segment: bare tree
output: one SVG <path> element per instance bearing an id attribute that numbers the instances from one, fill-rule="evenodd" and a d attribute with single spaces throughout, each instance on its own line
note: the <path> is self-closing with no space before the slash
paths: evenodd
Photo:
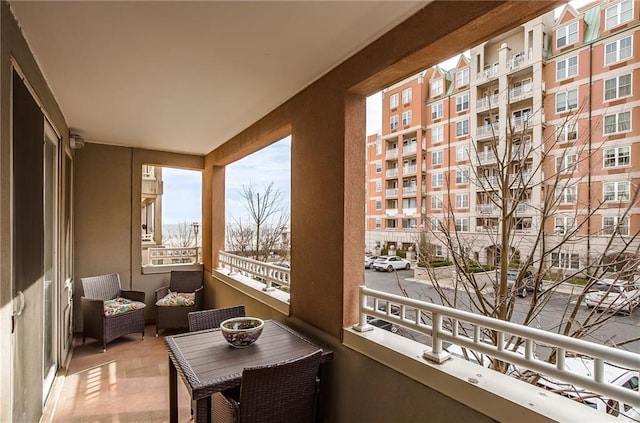
<path id="1" fill-rule="evenodd" d="M 163 245 L 173 248 L 184 248 L 197 247 L 195 235 L 192 224 L 185 222 L 177 224 L 177 229 L 171 233 L 163 235 Z M 172 262 L 185 263 L 192 262 L 192 258 L 173 258 Z M 197 261 L 196 257 L 195 261 Z"/>

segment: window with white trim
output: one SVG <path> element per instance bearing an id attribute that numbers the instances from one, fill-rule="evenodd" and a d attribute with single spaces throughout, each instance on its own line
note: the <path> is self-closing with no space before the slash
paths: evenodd
<path id="1" fill-rule="evenodd" d="M 457 147 L 456 148 L 456 161 L 464 161 L 468 159 L 468 150 L 467 146 L 459 146 Z"/>
<path id="2" fill-rule="evenodd" d="M 469 121 L 470 120 L 466 119 L 461 121 L 456 122 L 456 137 L 461 137 L 469 134 Z"/>
<path id="3" fill-rule="evenodd" d="M 626 97 L 631 96 L 632 92 L 632 74 L 626 74 L 604 80 L 604 100 L 606 101 L 613 100 Z"/>
<path id="4" fill-rule="evenodd" d="M 376 200 L 375 203 L 375 209 L 377 210 L 381 210 L 382 208 L 382 200 Z"/>
<path id="5" fill-rule="evenodd" d="M 435 143 L 434 144 L 443 142 L 443 136 L 444 132 L 443 130 L 443 126 L 436 126 L 431 129 L 432 139 L 432 143 Z"/>
<path id="6" fill-rule="evenodd" d="M 436 218 L 432 218 L 431 221 L 431 230 L 434 231 L 439 231 L 441 230 L 441 226 L 440 219 Z"/>
<path id="7" fill-rule="evenodd" d="M 443 186 L 443 174 L 441 173 L 435 173 L 433 174 L 432 175 L 432 187 L 439 187 Z"/>
<path id="8" fill-rule="evenodd" d="M 633 0 L 624 0 L 605 9 L 605 30 L 609 30 L 609 29 L 622 24 L 629 21 L 633 19 Z"/>
<path id="9" fill-rule="evenodd" d="M 558 268 L 571 269 L 580 269 L 580 259 L 579 254 L 575 253 L 553 252 L 551 256 L 552 258 L 552 267 Z"/>
<path id="10" fill-rule="evenodd" d="M 566 91 L 557 93 L 556 96 L 556 112 L 559 113 L 567 111 L 573 109 L 577 108 L 578 102 L 578 92 L 577 87 Z"/>
<path id="11" fill-rule="evenodd" d="M 376 190 L 377 192 L 381 192 L 382 190 L 382 182 L 380 181 L 376 181 Z"/>
<path id="12" fill-rule="evenodd" d="M 623 235 L 629 235 L 630 231 L 629 222 L 629 216 L 622 217 L 618 216 L 602 216 L 602 233 L 606 235 L 612 235 L 616 233 Z"/>
<path id="13" fill-rule="evenodd" d="M 434 245 L 434 256 L 439 257 L 444 257 L 444 249 L 442 245 L 438 244 Z"/>
<path id="14" fill-rule="evenodd" d="M 431 198 L 431 208 L 434 209 L 442 209 L 443 205 L 442 195 L 432 195 Z"/>
<path id="15" fill-rule="evenodd" d="M 432 154 L 432 165 L 441 165 L 443 162 L 443 151 L 441 150 L 439 151 L 433 151 Z"/>
<path id="16" fill-rule="evenodd" d="M 604 149 L 603 159 L 604 157 L 603 166 L 605 168 L 610 168 L 630 165 L 630 155 L 631 151 L 630 146 L 622 146 L 624 147 L 619 147 Z"/>
<path id="17" fill-rule="evenodd" d="M 563 143 L 577 140 L 577 121 L 568 121 L 560 126 L 556 127 L 556 137 L 557 143 Z"/>
<path id="18" fill-rule="evenodd" d="M 403 126 L 407 126 L 411 124 L 412 120 L 412 112 L 411 110 L 407 110 L 402 113 L 402 122 Z"/>
<path id="19" fill-rule="evenodd" d="M 577 21 L 558 29 L 556 32 L 556 48 L 561 48 L 568 45 L 575 43 L 578 39 L 578 23 Z"/>
<path id="20" fill-rule="evenodd" d="M 390 108 L 393 109 L 397 108 L 398 106 L 398 102 L 399 96 L 396 92 L 396 94 L 392 94 L 390 97 Z"/>
<path id="21" fill-rule="evenodd" d="M 567 173 L 576 171 L 577 158 L 577 154 L 565 154 L 556 158 L 556 173 Z"/>
<path id="22" fill-rule="evenodd" d="M 577 200 L 577 191 L 575 186 L 567 186 L 569 187 L 557 188 L 556 191 L 556 195 L 560 204 L 575 204 Z"/>
<path id="23" fill-rule="evenodd" d="M 439 102 L 441 103 L 432 104 L 431 109 L 432 111 L 431 116 L 433 120 L 437 119 L 442 118 L 443 114 L 443 103 Z"/>
<path id="24" fill-rule="evenodd" d="M 412 88 L 408 88 L 402 91 L 402 100 L 403 104 L 409 104 L 412 100 Z"/>
<path id="25" fill-rule="evenodd" d="M 456 184 L 464 184 L 468 183 L 469 179 L 469 171 L 467 170 L 458 169 L 457 171 L 456 169 Z"/>
<path id="26" fill-rule="evenodd" d="M 456 208 L 468 208 L 469 206 L 469 195 L 467 194 L 456 194 L 455 200 L 455 204 Z"/>
<path id="27" fill-rule="evenodd" d="M 469 94 L 467 93 L 456 97 L 456 112 L 460 112 L 466 110 L 468 110 L 469 106 Z"/>
<path id="28" fill-rule="evenodd" d="M 376 173 L 381 173 L 382 171 L 382 163 L 380 162 L 378 162 L 375 164 L 376 168 Z"/>
<path id="29" fill-rule="evenodd" d="M 578 56 L 576 55 L 563 60 L 559 60 L 556 64 L 556 79 L 557 81 L 572 77 L 578 74 Z"/>
<path id="30" fill-rule="evenodd" d="M 604 134 L 607 135 L 625 132 L 629 132 L 631 129 L 631 112 L 629 111 L 604 116 Z"/>
<path id="31" fill-rule="evenodd" d="M 628 201 L 630 198 L 630 181 L 618 181 L 614 182 L 603 182 L 603 201 Z"/>
<path id="32" fill-rule="evenodd" d="M 398 127 L 398 115 L 394 115 L 390 117 L 390 129 L 393 130 L 397 129 Z"/>
<path id="33" fill-rule="evenodd" d="M 444 85 L 443 80 L 444 79 L 441 78 L 434 80 L 431 83 L 431 93 L 432 97 L 435 97 L 443 94 L 444 90 Z"/>
<path id="34" fill-rule="evenodd" d="M 609 65 L 630 58 L 632 55 L 632 36 L 630 36 L 614 41 L 605 45 L 605 65 Z"/>
<path id="35" fill-rule="evenodd" d="M 469 230 L 469 219 L 467 218 L 456 218 L 455 221 L 455 230 L 458 232 L 468 232 Z"/>
<path id="36" fill-rule="evenodd" d="M 378 155 L 382 154 L 382 142 L 379 138 L 376 142 L 376 154 Z"/>
<path id="37" fill-rule="evenodd" d="M 375 227 L 377 228 L 381 228 L 382 226 L 382 220 L 380 218 L 376 218 L 375 221 Z"/>
<path id="38" fill-rule="evenodd" d="M 555 221 L 554 232 L 557 235 L 565 235 L 574 231 L 575 229 L 575 217 L 561 216 L 563 217 L 555 217 Z"/>
<path id="39" fill-rule="evenodd" d="M 459 88 L 469 84 L 469 68 L 465 68 L 455 73 L 457 74 L 456 75 L 456 87 Z"/>

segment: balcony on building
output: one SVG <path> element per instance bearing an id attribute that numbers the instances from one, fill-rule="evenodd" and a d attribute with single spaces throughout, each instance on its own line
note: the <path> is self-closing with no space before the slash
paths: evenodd
<path id="1" fill-rule="evenodd" d="M 494 137 L 498 137 L 499 133 L 499 122 L 494 122 L 491 124 L 486 124 L 477 127 L 476 134 L 476 139 L 478 140 L 490 138 Z"/>
<path id="2" fill-rule="evenodd" d="M 398 156 L 398 148 L 394 148 L 392 149 L 388 149 L 385 154 L 385 158 L 387 159 L 391 159 L 399 157 Z"/>
<path id="3" fill-rule="evenodd" d="M 385 196 L 388 197 L 397 197 L 398 195 L 398 188 L 387 188 L 385 191 Z"/>
<path id="4" fill-rule="evenodd" d="M 397 167 L 395 168 L 390 168 L 386 169 L 385 174 L 387 178 L 391 178 L 399 176 L 398 175 L 398 169 Z"/>
<path id="5" fill-rule="evenodd" d="M 490 96 L 484 96 L 478 99 L 476 105 L 476 112 L 483 112 L 488 110 L 497 108 L 499 105 L 499 94 L 494 94 Z"/>
<path id="6" fill-rule="evenodd" d="M 407 175 L 414 174 L 417 172 L 417 165 L 415 164 L 411 164 L 413 165 L 404 165 L 403 168 L 403 175 Z"/>
<path id="7" fill-rule="evenodd" d="M 415 196 L 417 193 L 417 186 L 413 185 L 411 186 L 403 186 L 402 191 L 402 195 L 405 196 Z"/>

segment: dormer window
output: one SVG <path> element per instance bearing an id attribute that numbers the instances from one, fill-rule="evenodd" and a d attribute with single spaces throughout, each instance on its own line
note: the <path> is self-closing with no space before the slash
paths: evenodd
<path id="1" fill-rule="evenodd" d="M 459 88 L 469 84 L 469 80 L 469 70 L 470 69 L 466 68 L 456 72 L 456 87 Z"/>
<path id="2" fill-rule="evenodd" d="M 431 93 L 432 97 L 435 97 L 443 94 L 444 90 L 444 86 L 443 79 L 441 78 L 439 79 L 433 80 L 431 83 Z"/>
<path id="3" fill-rule="evenodd" d="M 408 88 L 402 91 L 402 101 L 404 105 L 409 104 L 412 100 L 412 88 Z"/>
<path id="4" fill-rule="evenodd" d="M 556 48 L 560 49 L 561 48 L 574 43 L 578 41 L 578 22 L 574 22 L 570 24 L 560 28 L 556 32 Z"/>
<path id="5" fill-rule="evenodd" d="M 616 26 L 620 25 L 633 19 L 633 0 L 624 0 L 605 9 L 605 30 L 608 30 Z"/>

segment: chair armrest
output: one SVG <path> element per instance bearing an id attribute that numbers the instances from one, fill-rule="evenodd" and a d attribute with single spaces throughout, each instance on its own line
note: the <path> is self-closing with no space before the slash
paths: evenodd
<path id="1" fill-rule="evenodd" d="M 130 300 L 142 302 L 145 302 L 145 293 L 141 291 L 121 291 L 121 297 L 126 298 Z"/>
<path id="2" fill-rule="evenodd" d="M 81 297 L 81 306 L 83 318 L 83 321 L 87 324 L 91 322 L 97 323 L 101 323 L 104 318 L 104 300 L 90 299 L 85 297 Z"/>
<path id="3" fill-rule="evenodd" d="M 204 286 L 202 286 L 195 290 L 195 306 L 199 309 L 201 309 L 203 304 L 204 298 Z"/>
<path id="4" fill-rule="evenodd" d="M 165 286 L 158 288 L 155 292 L 155 300 L 156 302 L 166 296 L 169 292 L 169 286 Z"/>

